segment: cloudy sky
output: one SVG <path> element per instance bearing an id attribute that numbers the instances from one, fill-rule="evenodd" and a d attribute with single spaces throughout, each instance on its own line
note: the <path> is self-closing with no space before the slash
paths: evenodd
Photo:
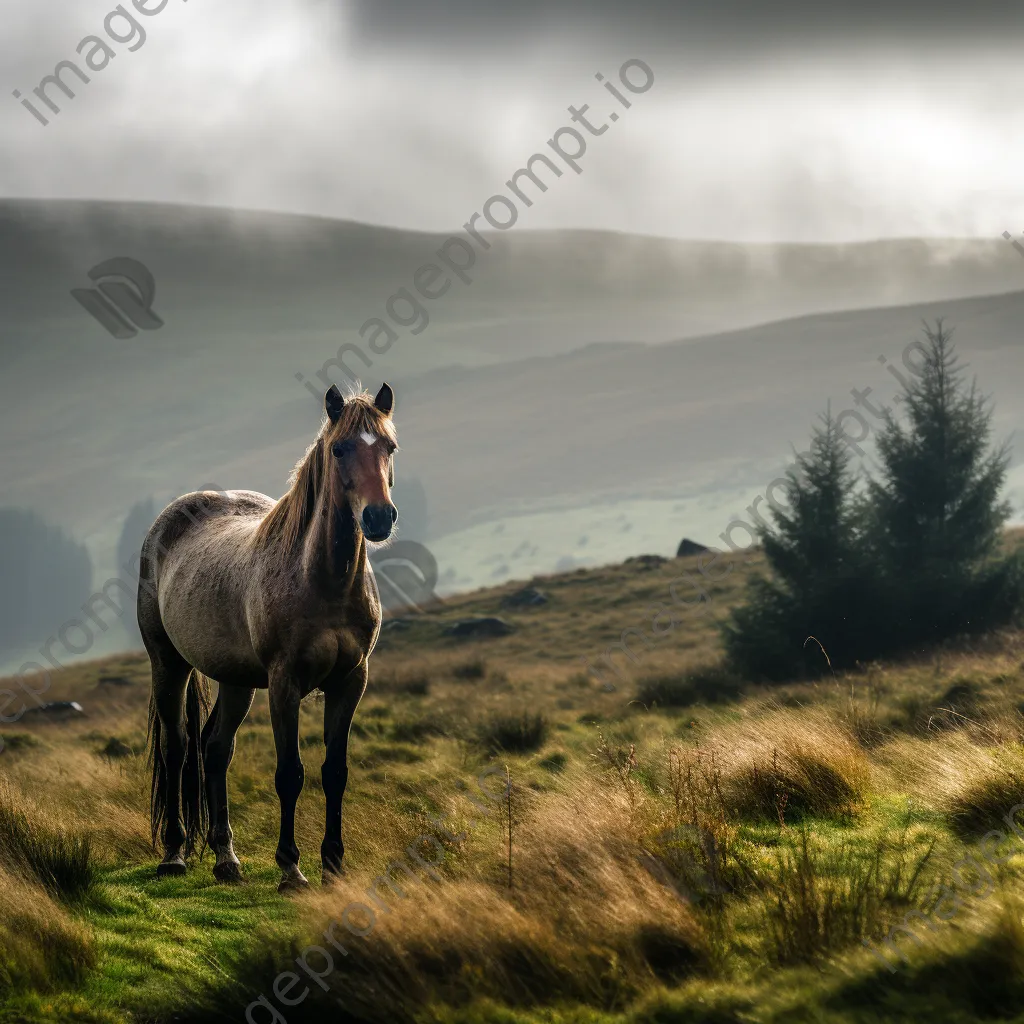
<path id="1" fill-rule="evenodd" d="M 156 200 L 292 211 L 434 230 L 458 227 L 569 119 L 567 106 L 588 104 L 598 126 L 616 109 L 623 115 L 589 143 L 578 175 L 567 173 L 520 221 L 520 227 L 602 227 L 664 235 L 745 240 L 834 240 L 926 234 L 996 237 L 1005 229 L 1024 231 L 1024 65 L 1019 58 L 1024 14 L 989 1 L 944 10 L 922 0 L 896 6 L 841 2 L 595 2 L 424 0 L 172 0 L 149 18 L 135 13 L 147 36 L 139 47 L 123 17 L 110 24 L 127 42 L 108 41 L 116 56 L 85 85 L 67 75 L 77 94 L 45 128 L 19 104 L 61 60 L 76 59 L 80 39 L 103 31 L 112 0 L 0 0 L 0 63 L 8 97 L 0 107 L 0 196 Z M 624 111 L 593 76 L 616 81 L 621 63 L 634 57 L 651 65 L 656 83 Z"/>

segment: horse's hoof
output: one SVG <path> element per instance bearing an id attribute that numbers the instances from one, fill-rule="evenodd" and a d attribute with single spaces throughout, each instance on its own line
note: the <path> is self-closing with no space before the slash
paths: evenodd
<path id="1" fill-rule="evenodd" d="M 303 874 L 296 869 L 294 873 L 289 873 L 284 876 L 279 884 L 278 889 L 279 894 L 285 894 L 303 891 L 309 887 L 309 883 Z"/>
<path id="2" fill-rule="evenodd" d="M 213 874 L 217 881 L 225 883 L 239 883 L 244 880 L 240 868 L 240 864 L 236 861 L 225 861 L 225 862 L 214 865 Z"/>
<path id="3" fill-rule="evenodd" d="M 187 868 L 184 860 L 179 855 L 173 859 L 162 862 L 157 866 L 157 877 L 182 876 L 186 874 Z"/>

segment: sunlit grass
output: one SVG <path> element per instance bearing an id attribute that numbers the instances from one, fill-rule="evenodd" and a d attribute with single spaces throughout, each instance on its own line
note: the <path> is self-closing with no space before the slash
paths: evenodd
<path id="1" fill-rule="evenodd" d="M 651 646 L 635 641 L 636 663 L 616 652 L 611 690 L 585 671 L 629 628 L 648 629 L 645 617 L 692 559 L 645 571 L 617 566 L 544 580 L 548 605 L 519 612 L 500 607 L 515 584 L 454 599 L 392 634 L 371 661 L 371 682 L 353 725 L 344 825 L 348 876 L 335 891 L 320 890 L 322 703 L 310 696 L 300 708 L 300 743 L 307 774 L 295 830 L 311 892 L 291 900 L 279 896 L 273 859 L 279 821 L 273 778 L 276 762 L 265 693 L 259 695 L 239 734 L 229 779 L 233 833 L 247 882 L 234 888 L 214 883 L 209 854 L 182 879 L 156 880 L 148 835 L 148 780 L 143 753 L 149 669 L 144 656 L 128 655 L 55 673 L 53 696 L 80 700 L 89 717 L 57 725 L 22 722 L 0 761 L 7 799 L 0 811 L 0 1021 L 168 1022 L 237 1019 L 310 942 L 422 834 L 440 835 L 432 815 L 465 841 L 446 841 L 439 882 L 422 873 L 331 976 L 330 989 L 284 1012 L 289 1024 L 323 1020 L 341 998 L 369 1021 L 668 1024 L 684 1021 L 822 1021 L 1015 1019 L 1024 976 L 1021 912 L 1023 855 L 999 867 L 996 892 L 917 946 L 895 976 L 863 947 L 922 894 L 906 883 L 923 850 L 932 850 L 921 876 L 948 885 L 955 861 L 1023 799 L 1024 635 L 1014 630 L 813 683 L 753 688 L 721 671 L 715 623 L 742 591 L 740 568 L 714 587 L 708 615 L 688 618 Z M 443 634 L 450 621 L 473 614 L 500 614 L 517 627 L 511 636 L 484 642 L 455 642 Z M 506 765 L 513 781 L 510 887 L 508 802 L 486 798 L 475 780 L 490 765 L 498 793 Z M 939 1019 L 929 985 L 953 1008 Z"/>

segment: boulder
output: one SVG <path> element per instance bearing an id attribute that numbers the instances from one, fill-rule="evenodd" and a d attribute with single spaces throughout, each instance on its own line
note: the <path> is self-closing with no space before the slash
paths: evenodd
<path id="1" fill-rule="evenodd" d="M 101 675 L 98 680 L 99 686 L 124 687 L 130 687 L 136 685 L 133 681 L 123 676 L 117 675 Z"/>
<path id="2" fill-rule="evenodd" d="M 62 720 L 84 714 L 84 709 L 77 701 L 57 701 L 42 704 L 36 707 L 29 708 L 23 713 L 24 718 L 34 717 L 47 720 Z"/>
<path id="3" fill-rule="evenodd" d="M 644 555 L 634 556 L 626 559 L 624 564 L 633 566 L 643 571 L 652 570 L 664 565 L 668 560 L 662 556 L 654 554 L 646 554 Z"/>
<path id="4" fill-rule="evenodd" d="M 684 537 L 678 546 L 676 557 L 682 557 L 695 555 L 707 552 L 709 548 L 699 543 Z"/>
<path id="5" fill-rule="evenodd" d="M 386 619 L 382 622 L 380 633 L 391 632 L 398 632 L 407 630 L 412 625 L 413 619 L 410 617 L 398 617 L 394 618 Z"/>
<path id="6" fill-rule="evenodd" d="M 548 599 L 546 595 L 534 587 L 526 587 L 504 597 L 501 602 L 501 606 L 505 608 L 520 608 L 541 606 L 547 603 Z"/>
<path id="7" fill-rule="evenodd" d="M 488 616 L 486 617 L 476 617 L 458 621 L 445 630 L 445 635 L 461 639 L 474 639 L 497 638 L 507 636 L 514 632 L 514 628 L 507 622 L 499 617 Z"/>

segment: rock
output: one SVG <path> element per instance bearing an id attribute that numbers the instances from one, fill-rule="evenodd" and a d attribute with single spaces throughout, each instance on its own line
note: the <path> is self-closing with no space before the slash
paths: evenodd
<path id="1" fill-rule="evenodd" d="M 131 680 L 122 676 L 103 675 L 99 677 L 98 684 L 102 686 L 125 687 L 135 686 L 135 683 Z"/>
<path id="2" fill-rule="evenodd" d="M 697 542 L 691 540 L 687 538 L 683 538 L 678 547 L 676 557 L 682 557 L 695 555 L 707 552 L 709 548 Z"/>
<path id="3" fill-rule="evenodd" d="M 122 759 L 133 755 L 134 751 L 127 743 L 116 737 L 111 737 L 100 752 L 102 756 L 112 759 Z"/>
<path id="4" fill-rule="evenodd" d="M 505 596 L 500 603 L 503 608 L 520 608 L 540 606 L 545 604 L 549 601 L 546 595 L 534 587 L 527 587 Z"/>
<path id="5" fill-rule="evenodd" d="M 494 638 L 508 636 L 514 632 L 514 628 L 504 620 L 498 617 L 476 617 L 471 619 L 461 620 L 455 623 L 445 631 L 445 635 L 461 639 Z"/>
<path id="6" fill-rule="evenodd" d="M 644 571 L 656 569 L 668 561 L 665 557 L 658 555 L 647 554 L 627 558 L 624 564 L 628 565 L 632 565 Z"/>
<path id="7" fill-rule="evenodd" d="M 413 620 L 408 617 L 398 617 L 396 618 L 388 619 L 383 622 L 381 626 L 381 633 L 390 632 L 398 632 L 407 630 L 411 625 Z"/>
<path id="8" fill-rule="evenodd" d="M 42 704 L 38 707 L 28 708 L 24 713 L 23 717 L 36 716 L 50 720 L 61 720 L 84 714 L 82 706 L 77 701 L 56 701 Z"/>

